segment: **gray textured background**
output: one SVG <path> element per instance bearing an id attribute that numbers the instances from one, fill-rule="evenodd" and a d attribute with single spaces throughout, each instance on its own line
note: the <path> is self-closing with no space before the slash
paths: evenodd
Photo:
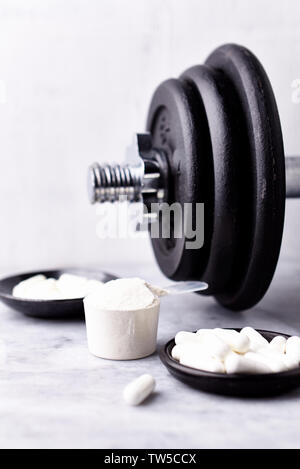
<path id="1" fill-rule="evenodd" d="M 292 81 L 300 77 L 300 1 L 293 0 L 0 0 L 0 131 L 1 165 L 0 177 L 1 233 L 0 269 L 2 273 L 62 265 L 91 265 L 106 268 L 122 275 L 138 275 L 161 285 L 164 281 L 155 264 L 148 240 L 101 240 L 96 237 L 96 210 L 88 204 L 86 192 L 86 168 L 91 161 L 120 160 L 134 130 L 143 130 L 150 97 L 157 84 L 167 77 L 176 76 L 189 66 L 203 61 L 213 48 L 225 42 L 234 41 L 246 45 L 258 55 L 270 76 L 279 103 L 287 154 L 300 153 L 300 105 L 292 102 Z M 299 448 L 300 390 L 274 399 L 238 399 L 201 393 L 189 388 L 171 377 L 155 354 L 147 359 L 120 363 L 97 359 L 88 353 L 84 321 L 45 321 L 27 318 L 2 306 L 0 313 L 0 448 L 90 447 L 123 448 L 217 448 Z M 237 313 L 224 310 L 211 299 L 192 295 L 165 298 L 162 303 L 158 337 L 159 346 L 181 329 L 194 330 L 200 327 L 240 327 L 247 325 L 299 335 L 300 274 L 298 201 L 289 201 L 282 255 L 274 282 L 262 302 L 250 311 Z M 128 408 L 121 399 L 123 387 L 133 378 L 145 372 L 153 373 L 157 380 L 157 391 L 144 405 L 136 409 Z M 2 341 L 8 352 L 4 361 Z"/>
<path id="2" fill-rule="evenodd" d="M 0 79 L 6 90 L 6 99 L 0 103 L 0 137 L 1 159 L 0 183 L 1 225 L 1 272 L 7 272 L 62 265 L 93 265 L 116 269 L 118 264 L 153 263 L 152 253 L 148 240 L 133 241 L 99 240 L 95 234 L 96 218 L 95 209 L 88 204 L 86 192 L 86 166 L 95 160 L 122 160 L 125 148 L 135 130 L 143 130 L 151 93 L 161 80 L 177 75 L 190 65 L 202 62 L 214 47 L 229 41 L 239 42 L 253 50 L 263 62 L 273 84 L 278 101 L 284 131 L 286 151 L 291 154 L 300 153 L 300 105 L 292 102 L 292 81 L 300 77 L 300 31 L 299 26 L 300 4 L 297 0 L 282 1 L 260 0 L 66 0 L 26 0 L 0 0 Z M 298 202 L 289 202 L 283 251 L 284 256 L 292 257 L 298 254 Z"/>

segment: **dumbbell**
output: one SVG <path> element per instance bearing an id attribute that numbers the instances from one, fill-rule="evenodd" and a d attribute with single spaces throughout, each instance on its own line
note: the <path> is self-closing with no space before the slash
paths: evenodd
<path id="1" fill-rule="evenodd" d="M 118 200 L 120 196 L 126 196 L 129 201 L 143 200 L 146 205 L 154 202 L 205 203 L 204 246 L 197 250 L 185 249 L 185 238 L 151 239 L 156 259 L 163 273 L 172 280 L 204 280 L 210 286 L 204 294 L 212 295 L 225 307 L 235 310 L 243 310 L 251 307 L 261 300 L 270 285 L 277 263 L 281 244 L 284 220 L 285 197 L 298 197 L 300 193 L 300 159 L 292 157 L 284 158 L 282 132 L 276 103 L 270 82 L 260 62 L 247 48 L 234 44 L 226 44 L 214 50 L 203 65 L 198 65 L 188 69 L 177 79 L 170 79 L 160 84 L 154 93 L 149 109 L 147 121 L 147 133 L 138 135 L 125 165 L 100 165 L 96 163 L 89 168 L 89 196 L 92 203 Z"/>

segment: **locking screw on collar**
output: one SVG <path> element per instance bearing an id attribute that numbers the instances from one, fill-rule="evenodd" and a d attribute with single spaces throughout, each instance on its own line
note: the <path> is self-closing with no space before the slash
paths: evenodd
<path id="1" fill-rule="evenodd" d="M 143 202 L 147 206 L 154 202 L 160 202 L 165 199 L 167 186 L 166 182 L 167 164 L 164 155 L 160 152 L 152 148 L 151 136 L 148 132 L 144 134 L 136 134 L 132 144 L 128 149 L 125 164 L 121 165 L 117 164 L 113 165 L 107 164 L 102 165 L 95 163 L 89 167 L 88 176 L 88 189 L 89 199 L 92 204 L 98 202 L 102 203 L 107 202 L 116 202 L 122 200 L 126 200 L 130 202 Z"/>

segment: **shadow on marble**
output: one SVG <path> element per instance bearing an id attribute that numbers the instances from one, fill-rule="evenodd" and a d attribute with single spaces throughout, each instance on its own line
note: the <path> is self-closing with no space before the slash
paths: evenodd
<path id="1" fill-rule="evenodd" d="M 163 393 L 156 391 L 154 391 L 145 401 L 140 404 L 140 406 L 145 407 L 153 405 L 153 403 L 157 401 L 157 400 L 161 398 L 161 394 Z"/>

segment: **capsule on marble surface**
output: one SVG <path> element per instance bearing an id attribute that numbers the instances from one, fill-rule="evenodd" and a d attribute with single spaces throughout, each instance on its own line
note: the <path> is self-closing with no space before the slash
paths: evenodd
<path id="1" fill-rule="evenodd" d="M 125 387 L 123 393 L 123 397 L 125 401 L 128 405 L 136 406 L 140 404 L 154 391 L 155 385 L 155 379 L 149 374 L 144 374 L 134 380 Z"/>

